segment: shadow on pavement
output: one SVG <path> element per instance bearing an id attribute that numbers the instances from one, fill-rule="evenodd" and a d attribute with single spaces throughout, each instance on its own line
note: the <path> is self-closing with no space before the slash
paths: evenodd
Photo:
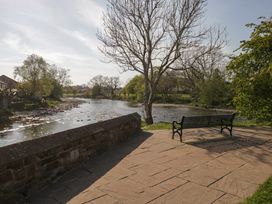
<path id="1" fill-rule="evenodd" d="M 115 145 L 106 152 L 102 154 L 95 156 L 89 160 L 81 163 L 76 167 L 69 171 L 59 179 L 53 183 L 37 192 L 31 195 L 29 199 L 26 203 L 51 203 L 49 204 L 58 203 L 66 203 L 74 197 L 89 187 L 102 177 L 115 166 L 125 157 L 128 155 L 140 145 L 148 138 L 152 135 L 152 133 L 146 132 L 141 132 L 136 135 L 130 138 L 126 141 L 122 143 Z"/>

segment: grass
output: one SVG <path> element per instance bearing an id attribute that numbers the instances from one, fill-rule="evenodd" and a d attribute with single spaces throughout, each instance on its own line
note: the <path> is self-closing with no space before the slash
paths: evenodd
<path id="1" fill-rule="evenodd" d="M 46 100 L 46 104 L 49 108 L 53 108 L 58 106 L 61 102 L 60 100 L 52 99 L 48 99 Z"/>
<path id="2" fill-rule="evenodd" d="M 270 177 L 265 183 L 261 185 L 258 189 L 253 195 L 245 200 L 242 204 L 267 204 L 272 203 L 272 177 Z"/>
<path id="3" fill-rule="evenodd" d="M 155 123 L 151 125 L 147 125 L 146 123 L 142 121 L 141 125 L 143 130 L 158 130 L 171 129 L 172 127 L 171 123 L 163 122 Z"/>
<path id="4" fill-rule="evenodd" d="M 252 120 L 244 120 L 242 121 L 234 121 L 234 127 L 266 127 L 264 126 L 272 127 L 272 122 L 266 121 L 261 121 L 263 122 Z M 143 120 L 141 126 L 143 130 L 168 130 L 172 128 L 172 124 L 167 122 L 163 122 L 155 123 L 151 125 L 147 125 Z"/>
<path id="5" fill-rule="evenodd" d="M 272 122 L 267 121 L 263 121 L 249 120 L 235 120 L 234 123 L 234 128 L 235 126 L 238 127 L 263 127 L 265 126 L 272 127 Z"/>

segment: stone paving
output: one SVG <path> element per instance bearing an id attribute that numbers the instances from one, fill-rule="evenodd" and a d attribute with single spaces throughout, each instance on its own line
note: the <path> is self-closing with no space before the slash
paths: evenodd
<path id="1" fill-rule="evenodd" d="M 234 128 L 234 137 L 218 135 L 219 130 L 215 128 L 202 129 L 190 129 L 184 131 L 184 143 L 180 143 L 177 136 L 173 141 L 168 130 L 162 131 L 143 132 L 137 136 L 130 139 L 126 142 L 114 147 L 109 151 L 79 165 L 54 183 L 38 192 L 30 198 L 30 203 L 64 203 L 77 204 L 88 203 L 93 204 L 150 203 L 154 204 L 161 203 L 180 203 L 184 204 L 201 203 L 227 204 L 238 203 L 255 192 L 259 185 L 272 175 L 272 129 L 266 128 Z"/>

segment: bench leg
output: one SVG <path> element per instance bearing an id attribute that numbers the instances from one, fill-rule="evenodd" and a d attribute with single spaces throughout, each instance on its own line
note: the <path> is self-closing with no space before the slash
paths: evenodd
<path id="1" fill-rule="evenodd" d="M 180 135 L 180 142 L 182 142 L 182 128 L 179 135 Z"/>
<path id="2" fill-rule="evenodd" d="M 174 136 L 175 132 L 173 127 L 172 132 L 172 139 L 174 139 Z"/>
<path id="3" fill-rule="evenodd" d="M 176 134 L 177 132 L 180 137 L 180 141 L 182 142 L 182 129 L 178 129 L 176 130 L 172 129 L 172 139 L 174 139 L 175 132 Z"/>
<path id="4" fill-rule="evenodd" d="M 231 126 L 229 130 L 230 132 L 230 136 L 234 136 L 232 134 L 233 125 L 231 123 Z"/>

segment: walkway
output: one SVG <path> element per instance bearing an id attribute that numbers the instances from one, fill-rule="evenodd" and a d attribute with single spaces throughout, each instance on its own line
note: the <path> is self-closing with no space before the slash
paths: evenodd
<path id="1" fill-rule="evenodd" d="M 217 204 L 228 203 L 237 203 L 253 193 L 272 173 L 272 129 L 266 128 L 261 129 L 257 128 L 234 128 L 234 138 L 223 137 L 218 133 L 218 129 L 193 129 L 184 131 L 184 143 L 180 143 L 177 137 L 175 140 L 170 139 L 170 131 L 157 131 L 142 133 L 126 142 L 114 147 L 109 151 L 82 164 L 68 173 L 55 183 L 39 192 L 31 199 L 31 203 L 65 203 L 76 204 L 87 203 L 96 204 L 101 203 L 108 204 L 133 203 L 137 204 L 144 203 L 185 203 L 212 203 Z"/>

